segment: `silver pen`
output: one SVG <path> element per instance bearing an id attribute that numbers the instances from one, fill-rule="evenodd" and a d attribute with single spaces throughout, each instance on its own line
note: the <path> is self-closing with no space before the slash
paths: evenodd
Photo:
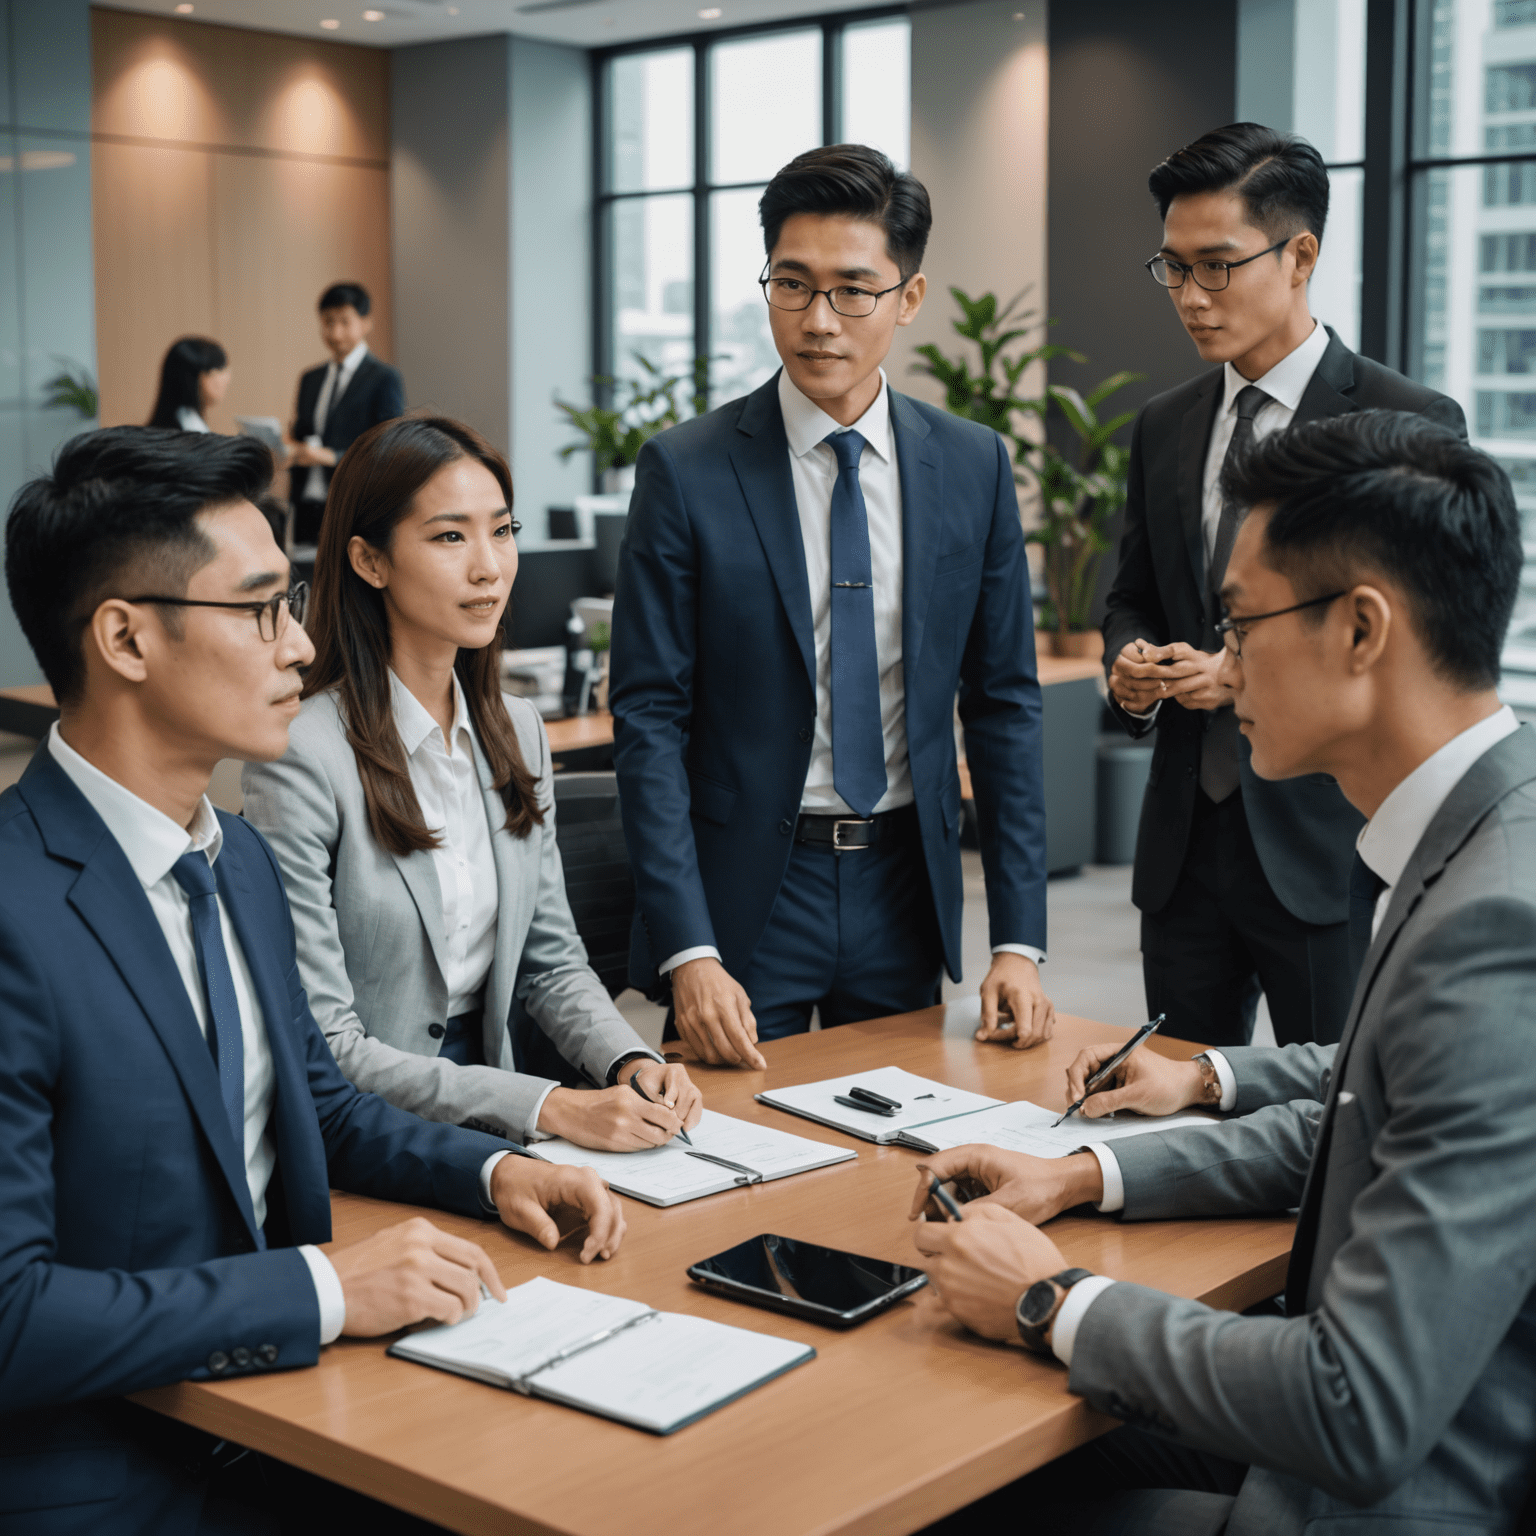
<path id="1" fill-rule="evenodd" d="M 1160 1014 L 1157 1018 L 1142 1026 L 1116 1054 L 1087 1080 L 1084 1095 L 1068 1107 L 1051 1128 L 1056 1128 L 1074 1113 L 1080 1110 L 1094 1091 L 1113 1074 L 1128 1057 L 1165 1022 L 1166 1014 Z"/>

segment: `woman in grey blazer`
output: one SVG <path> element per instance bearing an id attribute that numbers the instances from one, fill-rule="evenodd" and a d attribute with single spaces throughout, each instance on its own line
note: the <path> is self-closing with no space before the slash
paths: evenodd
<path id="1" fill-rule="evenodd" d="M 273 844 L 287 888 L 308 1000 L 341 1068 L 353 1083 L 425 1118 L 470 1125 L 524 1141 L 548 1134 L 604 1150 L 635 1150 L 664 1143 L 700 1118 L 701 1098 L 682 1067 L 664 1063 L 630 1028 L 591 969 L 569 912 L 555 833 L 550 750 L 537 711 L 499 689 L 501 625 L 517 566 L 510 474 L 504 459 L 470 429 L 447 419 L 416 417 L 382 423 L 353 444 L 333 479 L 319 547 L 308 623 L 317 652 L 284 758 L 244 769 L 245 815 Z M 598 1091 L 577 1090 L 520 1070 L 508 1021 L 519 1003 L 561 1053 Z"/>

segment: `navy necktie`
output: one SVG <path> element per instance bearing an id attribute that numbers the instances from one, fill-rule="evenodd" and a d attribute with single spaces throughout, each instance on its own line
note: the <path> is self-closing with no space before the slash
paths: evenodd
<path id="1" fill-rule="evenodd" d="M 839 469 L 831 500 L 830 519 L 832 751 L 835 790 L 857 816 L 869 816 L 887 788 L 874 615 L 871 558 L 867 512 L 859 478 L 859 462 L 866 440 L 854 430 L 830 434 L 825 440 L 837 458 Z"/>
<path id="2" fill-rule="evenodd" d="M 1357 852 L 1352 863 L 1350 885 L 1349 945 L 1352 967 L 1357 976 L 1371 943 L 1376 902 L 1386 882 L 1367 865 Z"/>
<path id="3" fill-rule="evenodd" d="M 234 983 L 219 916 L 216 879 L 205 850 L 194 850 L 180 857 L 170 872 L 189 897 L 195 948 L 208 1011 L 208 1043 L 215 1057 L 222 1097 L 242 1163 L 244 1159 L 244 1097 L 243 1038 Z"/>

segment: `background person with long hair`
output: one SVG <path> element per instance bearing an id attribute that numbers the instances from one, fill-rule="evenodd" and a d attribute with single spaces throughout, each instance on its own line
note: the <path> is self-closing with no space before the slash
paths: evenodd
<path id="1" fill-rule="evenodd" d="M 285 757 L 244 770 L 245 816 L 269 838 L 279 858 L 297 932 L 299 965 L 312 1008 L 343 1071 L 354 1083 L 428 1119 L 465 1124 L 522 1139 L 551 1133 L 590 1147 L 627 1151 L 662 1144 L 700 1118 L 700 1095 L 683 1068 L 657 1058 L 623 1019 L 590 966 L 569 911 L 555 835 L 551 751 L 534 707 L 500 691 L 501 625 L 517 568 L 510 473 L 504 459 L 471 429 L 443 418 L 415 417 L 383 422 L 357 440 L 336 473 L 321 531 L 309 624 L 316 651 Z M 603 1092 L 575 1089 L 525 1071 L 508 1022 L 519 1003 L 563 1058 Z M 651 1102 L 626 1086 L 634 1075 Z"/>
<path id="2" fill-rule="evenodd" d="M 159 388 L 153 412 L 148 426 L 202 432 L 211 431 L 206 420 L 208 412 L 223 400 L 232 376 L 225 348 L 209 338 L 188 336 L 179 339 L 168 350 L 162 363 Z"/>

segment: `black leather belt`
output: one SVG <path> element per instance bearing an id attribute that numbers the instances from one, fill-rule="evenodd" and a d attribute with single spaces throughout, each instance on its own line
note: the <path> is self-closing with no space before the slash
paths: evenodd
<path id="1" fill-rule="evenodd" d="M 915 821 L 915 807 L 908 805 L 867 818 L 827 815 L 801 814 L 797 821 L 795 837 L 796 842 L 831 848 L 835 851 L 853 851 L 870 847 L 884 835 L 889 835 L 903 829 L 906 822 Z"/>

